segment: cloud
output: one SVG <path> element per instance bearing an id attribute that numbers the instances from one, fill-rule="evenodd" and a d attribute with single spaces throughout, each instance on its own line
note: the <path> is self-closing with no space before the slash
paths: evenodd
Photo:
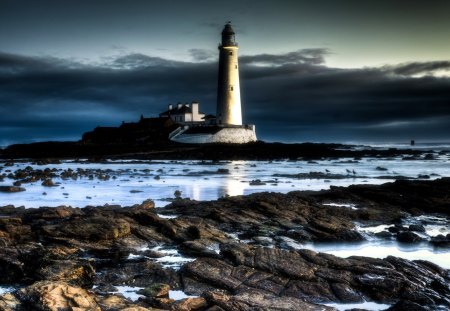
<path id="1" fill-rule="evenodd" d="M 271 66 L 277 66 L 289 64 L 304 64 L 317 65 L 325 63 L 325 56 L 329 54 L 329 50 L 321 48 L 319 49 L 304 49 L 279 55 L 269 54 L 261 54 L 249 56 L 242 56 L 239 60 L 241 64 L 249 64 Z"/>
<path id="2" fill-rule="evenodd" d="M 189 52 L 194 61 L 200 61 L 198 62 L 205 61 L 209 61 L 217 58 L 217 54 L 215 51 L 203 49 L 190 49 Z"/>
<path id="3" fill-rule="evenodd" d="M 325 64 L 325 58 L 329 51 L 322 49 L 308 49 L 278 55 L 266 54 L 240 57 L 241 91 L 245 121 L 256 124 L 259 137 L 263 139 L 294 141 L 324 141 L 432 139 L 450 139 L 450 78 L 433 76 L 413 77 L 420 72 L 427 72 L 448 67 L 448 62 L 414 63 L 387 67 L 354 69 L 329 68 Z M 217 65 L 201 50 L 191 52 L 197 55 L 196 62 L 181 62 L 140 54 L 129 54 L 110 59 L 98 64 L 83 64 L 75 61 L 50 57 L 35 57 L 0 53 L 0 145 L 16 141 L 27 141 L 43 139 L 78 139 L 82 133 L 98 125 L 119 125 L 121 121 L 135 121 L 142 113 L 146 116 L 156 116 L 170 103 L 200 101 L 202 112 L 215 113 Z"/>
<path id="4" fill-rule="evenodd" d="M 415 62 L 403 64 L 400 64 L 396 66 L 390 66 L 384 67 L 389 71 L 393 73 L 398 75 L 411 76 L 421 74 L 431 74 L 436 71 L 441 70 L 450 70 L 450 61 L 434 61 L 432 62 Z"/>

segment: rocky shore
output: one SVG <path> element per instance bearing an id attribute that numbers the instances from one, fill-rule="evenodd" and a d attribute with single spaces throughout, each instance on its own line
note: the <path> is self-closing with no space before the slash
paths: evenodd
<path id="1" fill-rule="evenodd" d="M 165 208 L 155 208 L 151 200 L 129 207 L 111 206 L 77 208 L 65 207 L 29 209 L 11 206 L 0 206 L 0 286 L 14 289 L 0 296 L 0 310 L 284 310 L 333 310 L 332 304 L 371 302 L 392 306 L 388 310 L 447 310 L 450 306 L 450 271 L 424 260 L 411 261 L 391 256 L 381 259 L 355 256 L 343 258 L 302 248 L 307 243 L 333 242 L 338 243 L 363 241 L 372 238 L 398 241 L 402 243 L 428 243 L 447 250 L 449 246 L 450 235 L 427 238 L 424 232 L 425 220 L 409 224 L 408 219 L 428 216 L 450 218 L 450 177 L 432 181 L 413 181 L 403 180 L 378 186 L 333 187 L 329 190 L 316 192 L 266 193 L 224 198 L 214 201 L 200 202 L 179 198 Z M 358 228 L 386 224 L 386 229 L 369 236 Z"/>
<path id="2" fill-rule="evenodd" d="M 437 153 L 410 149 L 376 149 L 360 146 L 356 149 L 351 145 L 315 143 L 289 144 L 281 143 L 267 143 L 260 141 L 254 143 L 242 144 L 199 144 L 195 145 L 185 144 L 179 144 L 171 142 L 156 144 L 84 144 L 80 142 L 46 142 L 12 145 L 0 151 L 0 159 L 10 159 L 31 158 L 35 159 L 50 158 L 74 158 L 87 157 L 98 162 L 104 158 L 117 159 L 133 159 L 156 160 L 154 159 L 185 160 L 193 159 L 200 160 L 263 160 L 286 159 L 296 159 L 300 158 L 309 159 L 355 157 L 389 157 L 402 156 L 406 160 L 415 160 L 422 156 L 432 160 Z"/>

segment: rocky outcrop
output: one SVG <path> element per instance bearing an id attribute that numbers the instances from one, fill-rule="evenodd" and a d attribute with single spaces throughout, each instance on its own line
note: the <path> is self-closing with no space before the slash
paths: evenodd
<path id="1" fill-rule="evenodd" d="M 71 286 L 63 282 L 52 282 L 44 281 L 42 282 L 38 282 L 33 285 L 17 291 L 15 295 L 22 304 L 22 308 L 27 306 L 32 309 L 45 311 L 78 310 L 88 310 L 99 311 L 101 310 L 97 303 L 93 294 L 84 289 Z"/>
<path id="2" fill-rule="evenodd" d="M 402 222 L 409 215 L 425 215 L 443 210 L 441 218 L 448 214 L 450 179 L 442 179 L 435 181 L 398 182 L 379 186 L 355 186 L 318 192 L 293 192 L 288 194 L 262 193 L 207 202 L 197 202 L 179 198 L 165 208 L 156 210 L 152 201 L 130 207 L 111 206 L 76 208 L 67 207 L 28 209 L 10 206 L 0 207 L 0 284 L 17 288 L 11 293 L 0 296 L 0 310 L 149 310 L 153 308 L 167 310 L 327 310 L 323 303 L 354 303 L 368 300 L 392 305 L 392 310 L 401 310 L 404 306 L 424 310 L 450 307 L 449 271 L 427 261 L 410 261 L 394 257 L 379 259 L 364 257 L 341 258 L 300 248 L 302 243 L 331 241 L 335 243 L 364 240 L 355 223 L 376 224 L 392 224 L 386 232 L 391 238 L 412 242 L 424 231 L 420 224 L 410 225 Z M 170 297 L 170 290 L 181 290 L 195 296 L 177 300 Z M 126 298 L 117 290 L 118 286 L 126 286 L 135 292 L 135 299 Z M 332 200 L 339 202 L 352 202 L 357 209 L 324 205 Z M 159 217 L 156 211 L 167 214 L 177 214 L 178 218 L 166 219 Z M 191 257 L 174 266 L 174 260 L 182 255 Z M 444 248 L 446 236 L 429 241 L 433 243 L 441 239 Z"/>
<path id="3" fill-rule="evenodd" d="M 193 262 L 184 265 L 181 271 L 183 283 L 186 291 L 198 294 L 206 288 L 219 288 L 232 295 L 247 294 L 254 291 L 264 296 L 271 297 L 286 297 L 298 299 L 312 303 L 340 302 L 345 303 L 361 302 L 367 299 L 385 303 L 389 303 L 399 298 L 421 304 L 435 306 L 450 303 L 450 289 L 448 285 L 449 279 L 446 271 L 426 262 L 413 262 L 393 257 L 388 257 L 382 260 L 359 257 L 351 257 L 346 259 L 307 250 L 289 251 L 270 248 L 253 247 L 242 244 L 226 244 L 221 247 L 222 259 L 200 258 Z"/>

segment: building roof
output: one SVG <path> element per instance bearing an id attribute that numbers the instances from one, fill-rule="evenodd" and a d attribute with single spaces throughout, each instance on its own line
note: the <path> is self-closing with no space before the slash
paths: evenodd
<path id="1" fill-rule="evenodd" d="M 165 115 L 176 115 L 181 114 L 192 113 L 192 108 L 193 107 L 184 105 L 180 108 L 179 108 L 176 106 L 173 108 L 169 110 L 163 111 L 165 112 L 160 113 L 160 116 Z M 198 113 L 200 114 L 204 114 L 204 113 L 199 111 Z"/>

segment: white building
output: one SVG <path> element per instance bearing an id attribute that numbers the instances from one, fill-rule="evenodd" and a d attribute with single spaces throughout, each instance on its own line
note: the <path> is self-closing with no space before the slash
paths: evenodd
<path id="1" fill-rule="evenodd" d="M 190 104 L 183 104 L 179 103 L 174 107 L 172 104 L 168 105 L 168 110 L 162 113 L 160 113 L 160 117 L 170 117 L 174 122 L 182 124 L 188 124 L 204 122 L 205 114 L 199 111 L 199 102 L 193 102 Z"/>

